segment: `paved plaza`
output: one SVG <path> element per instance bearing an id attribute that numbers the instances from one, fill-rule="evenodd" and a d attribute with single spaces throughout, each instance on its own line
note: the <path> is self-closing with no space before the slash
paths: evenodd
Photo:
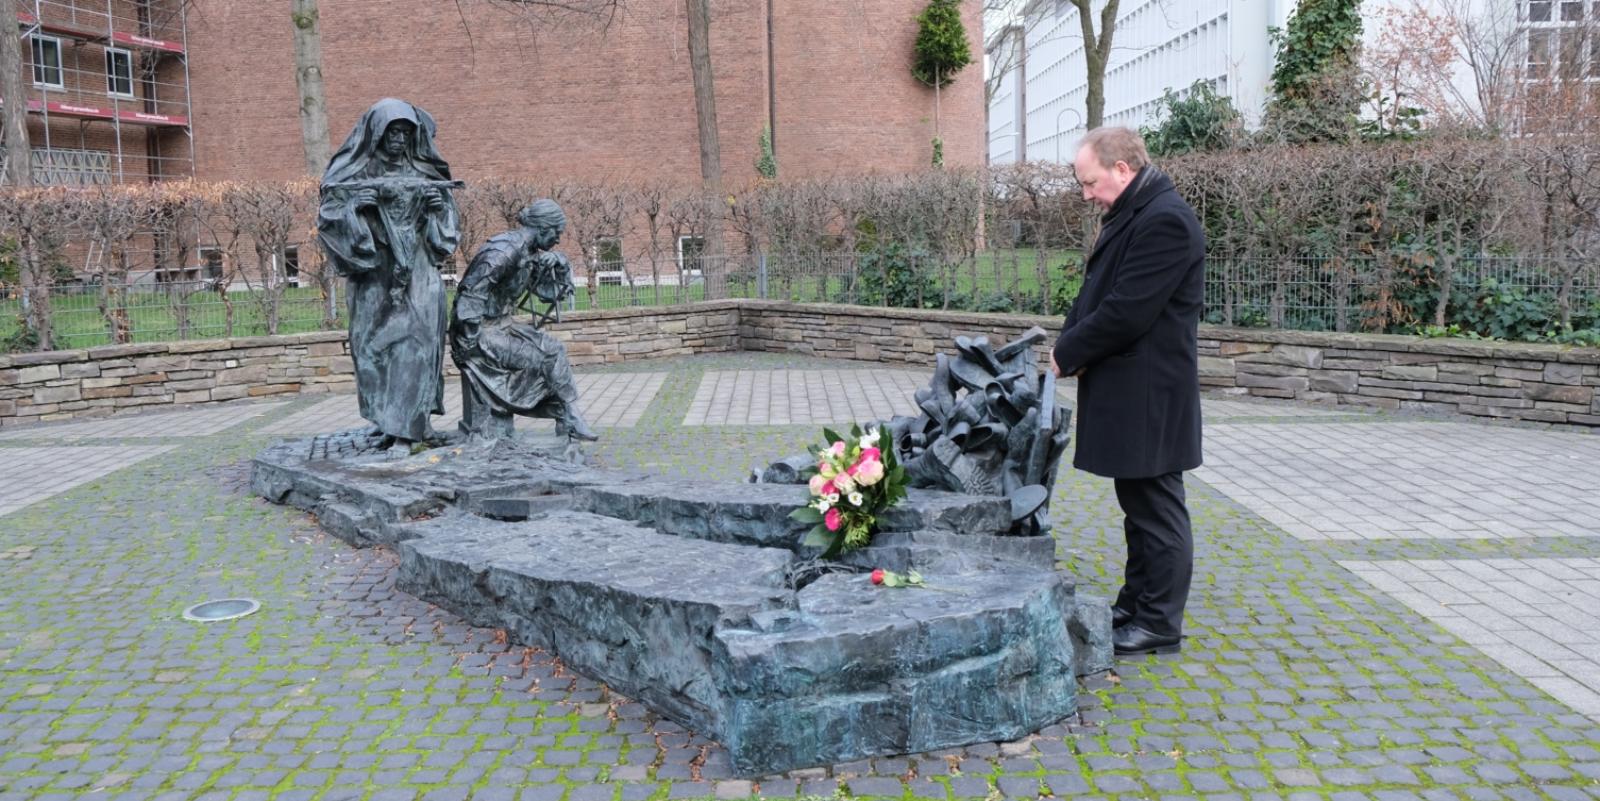
<path id="1" fill-rule="evenodd" d="M 1024 739 L 738 780 L 721 748 L 492 630 L 479 629 L 393 588 L 394 553 L 353 549 L 321 533 L 309 515 L 250 496 L 248 458 L 277 438 L 359 425 L 354 397 L 321 395 L 0 430 L 0 801 L 67 798 L 295 801 L 299 799 L 601 801 L 745 797 L 1291 799 L 1600 799 L 1600 434 L 1223 397 L 1206 398 L 1206 465 L 1186 478 L 1197 538 L 1197 567 L 1182 654 L 1119 660 L 1113 675 L 1091 680 L 1075 716 Z M 581 369 L 581 407 L 604 437 L 590 449 L 599 462 L 688 477 L 734 480 L 819 438 L 821 425 L 911 412 L 930 371 L 748 352 Z M 1064 468 L 1052 499 L 1060 563 L 1087 593 L 1114 594 L 1123 560 L 1121 524 L 1110 482 Z M 261 601 L 257 614 L 218 624 L 185 622 L 181 611 L 204 599 L 242 596 Z"/>

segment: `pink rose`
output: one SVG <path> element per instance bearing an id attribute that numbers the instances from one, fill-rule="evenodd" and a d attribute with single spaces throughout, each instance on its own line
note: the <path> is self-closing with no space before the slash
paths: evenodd
<path id="1" fill-rule="evenodd" d="M 828 494 L 823 490 L 827 483 L 827 479 L 820 475 L 814 475 L 808 483 L 810 491 L 813 495 L 820 496 Z"/>
<path id="2" fill-rule="evenodd" d="M 884 476 L 884 467 L 882 462 L 876 461 L 866 461 L 857 467 L 854 473 L 855 481 L 862 486 L 872 486 L 879 482 Z"/>
<path id="3" fill-rule="evenodd" d="M 846 447 L 844 441 L 838 441 L 831 444 L 830 451 L 837 456 L 844 456 Z"/>
<path id="4" fill-rule="evenodd" d="M 824 523 L 826 528 L 830 531 L 836 531 L 840 528 L 842 521 L 842 513 L 836 508 L 831 508 L 824 514 Z"/>
<path id="5" fill-rule="evenodd" d="M 879 448 L 873 447 L 862 450 L 861 461 L 873 460 L 874 461 L 881 461 L 881 452 Z"/>
<path id="6" fill-rule="evenodd" d="M 834 482 L 830 480 L 825 480 L 821 487 L 821 490 L 818 494 L 825 497 L 833 494 L 838 491 Z"/>

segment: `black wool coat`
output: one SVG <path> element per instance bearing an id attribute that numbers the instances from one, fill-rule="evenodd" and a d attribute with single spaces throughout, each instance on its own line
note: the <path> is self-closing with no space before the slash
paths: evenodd
<path id="1" fill-rule="evenodd" d="M 1052 353 L 1064 377 L 1082 371 L 1078 383 L 1075 467 L 1107 478 L 1147 478 L 1200 466 L 1202 441 L 1197 354 L 1197 328 L 1204 300 L 1204 234 L 1194 210 L 1177 193 L 1171 179 L 1153 167 L 1144 167 L 1107 213 L 1100 234 L 1086 263 L 1084 285 L 1068 314 Z"/>

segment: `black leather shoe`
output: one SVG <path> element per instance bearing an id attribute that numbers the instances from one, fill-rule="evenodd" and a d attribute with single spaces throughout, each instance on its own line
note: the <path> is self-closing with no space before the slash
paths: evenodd
<path id="1" fill-rule="evenodd" d="M 1126 625 L 1132 620 L 1134 616 L 1132 612 L 1121 607 L 1113 605 L 1111 608 L 1111 620 L 1113 629 L 1120 628 Z"/>
<path id="2" fill-rule="evenodd" d="M 1133 624 L 1114 629 L 1112 637 L 1115 655 L 1120 656 L 1130 656 L 1152 653 L 1163 654 L 1178 653 L 1181 649 L 1182 635 L 1157 635 Z"/>

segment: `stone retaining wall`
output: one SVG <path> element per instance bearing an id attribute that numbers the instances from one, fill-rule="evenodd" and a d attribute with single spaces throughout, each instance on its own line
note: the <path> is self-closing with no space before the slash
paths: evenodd
<path id="1" fill-rule="evenodd" d="M 105 415 L 136 407 L 212 402 L 290 393 L 353 390 L 354 380 L 344 332 L 319 332 L 308 334 L 97 347 L 89 349 L 0 356 L 0 427 L 36 421 Z"/>
<path id="2" fill-rule="evenodd" d="M 1204 387 L 1260 397 L 1289 398 L 1333 405 L 1354 405 L 1593 426 L 1600 425 L 1600 349 L 1550 345 L 1398 336 L 1242 329 L 1202 326 L 1199 343 L 1201 380 Z M 1055 335 L 1061 318 L 746 301 L 740 313 L 742 349 L 806 353 L 825 357 L 928 364 L 936 350 L 948 349 L 953 335 L 982 333 L 999 340 L 1013 339 L 1035 324 Z M 1049 358 L 1041 345 L 1041 359 Z"/>
<path id="3" fill-rule="evenodd" d="M 1201 381 L 1208 387 L 1255 396 L 1592 426 L 1600 426 L 1600 349 L 1531 344 L 1206 327 L 1201 328 Z M 221 401 L 278 394 L 353 390 L 353 377 L 343 331 L 295 335 L 165 343 L 0 356 L 0 426 L 108 414 L 125 408 Z M 574 365 L 742 350 L 800 353 L 824 357 L 926 366 L 960 334 L 984 334 L 997 341 L 1011 340 L 1036 325 L 1055 335 L 1058 317 L 986 314 L 728 299 L 668 308 L 620 309 L 573 313 L 549 329 L 566 343 Z"/>
<path id="4" fill-rule="evenodd" d="M 131 408 L 213 402 L 281 394 L 354 391 L 353 366 L 343 330 L 292 335 L 168 342 L 0 356 L 0 427 L 43 421 L 103 416 Z M 668 308 L 607 310 L 574 314 L 549 329 L 566 342 L 573 364 L 588 364 L 738 349 L 739 302 L 723 301 Z M 446 358 L 446 373 L 455 374 L 455 368 Z"/>

